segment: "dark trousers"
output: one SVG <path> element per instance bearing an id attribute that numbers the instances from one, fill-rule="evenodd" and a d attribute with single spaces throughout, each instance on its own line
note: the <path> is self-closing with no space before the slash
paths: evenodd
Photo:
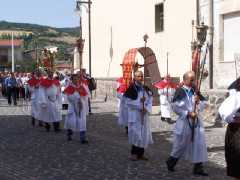
<path id="1" fill-rule="evenodd" d="M 14 102 L 14 105 L 17 105 L 16 94 L 16 88 L 14 87 L 7 87 L 7 92 L 8 102 L 9 106 L 12 102 L 12 98 Z"/>
<path id="2" fill-rule="evenodd" d="M 57 132 L 60 130 L 60 122 L 53 122 L 54 131 Z M 50 123 L 45 122 L 45 127 L 47 131 L 49 131 L 51 127 Z"/>
<path id="3" fill-rule="evenodd" d="M 2 94 L 5 98 L 7 96 L 6 89 L 6 88 L 3 84 L 2 87 Z"/>
<path id="4" fill-rule="evenodd" d="M 136 155 L 138 157 L 142 157 L 144 154 L 144 148 L 138 147 L 134 145 L 132 145 L 131 152 L 132 155 Z"/>

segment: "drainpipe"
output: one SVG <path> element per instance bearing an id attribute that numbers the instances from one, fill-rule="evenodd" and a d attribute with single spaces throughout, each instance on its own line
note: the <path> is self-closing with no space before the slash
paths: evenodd
<path id="1" fill-rule="evenodd" d="M 213 58 L 213 44 L 214 28 L 214 0 L 209 0 L 209 88 L 212 89 L 213 89 L 213 63 L 214 65 Z"/>

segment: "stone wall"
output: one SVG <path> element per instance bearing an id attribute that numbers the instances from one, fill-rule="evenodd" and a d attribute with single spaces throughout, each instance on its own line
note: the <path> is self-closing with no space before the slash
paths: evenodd
<path id="1" fill-rule="evenodd" d="M 116 99 L 116 95 L 117 83 L 117 78 L 96 78 L 97 88 L 93 93 L 93 97 L 102 98 L 106 99 L 106 94 L 107 96 L 107 98 L 112 99 L 110 100 L 115 99 Z"/>
<path id="2" fill-rule="evenodd" d="M 224 125 L 223 121 L 220 118 L 218 113 L 218 109 L 223 101 L 225 100 L 226 96 L 228 91 L 225 89 L 213 89 L 211 90 L 203 91 L 203 95 L 208 98 L 208 106 L 204 114 L 204 119 L 211 123 L 212 123 L 216 126 L 220 126 L 220 127 Z"/>

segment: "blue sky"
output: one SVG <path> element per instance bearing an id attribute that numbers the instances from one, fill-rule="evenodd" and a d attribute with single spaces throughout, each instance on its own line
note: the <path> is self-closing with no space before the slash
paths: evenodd
<path id="1" fill-rule="evenodd" d="M 78 26 L 78 16 L 74 12 L 75 4 L 75 0 L 0 0 L 0 20 L 4 20 L 14 22 L 21 22 L 38 24 L 43 25 L 47 25 L 57 27 L 73 27 Z"/>

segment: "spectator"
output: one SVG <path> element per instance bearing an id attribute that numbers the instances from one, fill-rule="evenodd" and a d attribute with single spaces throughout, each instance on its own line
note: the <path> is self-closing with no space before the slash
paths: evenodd
<path id="1" fill-rule="evenodd" d="M 17 81 L 15 76 L 14 73 L 10 73 L 9 75 L 10 76 L 6 78 L 5 83 L 7 90 L 8 104 L 11 105 L 12 101 L 13 98 L 14 105 L 17 105 L 16 95 Z"/>

